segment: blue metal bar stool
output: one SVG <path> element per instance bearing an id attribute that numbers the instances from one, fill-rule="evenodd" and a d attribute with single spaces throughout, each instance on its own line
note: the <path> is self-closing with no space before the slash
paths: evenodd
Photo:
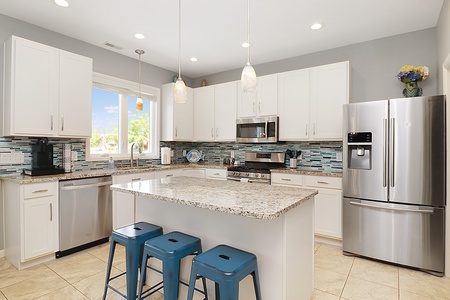
<path id="1" fill-rule="evenodd" d="M 257 300 L 261 300 L 261 296 L 259 279 L 257 265 L 257 259 L 254 254 L 225 245 L 219 245 L 209 250 L 204 252 L 193 259 L 191 271 L 188 295 L 187 299 L 192 300 L 195 281 L 198 275 L 205 277 L 215 282 L 215 290 L 216 300 L 237 300 L 239 296 L 239 282 L 247 276 L 252 274 L 256 298 Z"/>
<path id="2" fill-rule="evenodd" d="M 141 279 L 139 288 L 138 299 L 143 299 L 151 295 L 157 291 L 163 288 L 165 300 L 177 300 L 179 292 L 179 283 L 189 286 L 180 280 L 180 263 L 182 259 L 190 255 L 196 255 L 202 253 L 201 240 L 196 237 L 175 231 L 147 241 L 145 243 L 141 266 Z M 163 275 L 163 281 L 154 285 L 145 291 L 142 291 L 146 276 L 146 270 L 145 266 Z M 162 272 L 152 267 L 147 265 L 148 261 L 152 257 L 162 260 Z M 205 299 L 207 299 L 206 286 L 206 281 L 203 277 L 203 291 L 196 289 L 195 290 L 205 295 Z M 195 279 L 193 284 L 195 286 Z"/>
<path id="3" fill-rule="evenodd" d="M 144 222 L 139 222 L 134 224 L 119 228 L 113 231 L 111 239 L 110 249 L 107 268 L 105 285 L 104 289 L 103 300 L 106 298 L 108 287 L 127 299 L 136 299 L 136 292 L 138 277 L 138 271 L 142 256 L 142 253 L 145 241 L 163 234 L 162 227 Z M 115 248 L 117 243 L 125 246 L 126 252 L 126 271 L 114 277 L 110 278 Z M 127 295 L 125 295 L 110 285 L 109 282 L 123 275 L 126 274 L 127 291 Z"/>

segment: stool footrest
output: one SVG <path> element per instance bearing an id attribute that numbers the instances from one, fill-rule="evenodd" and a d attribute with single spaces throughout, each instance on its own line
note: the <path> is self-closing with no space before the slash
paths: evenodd
<path id="1" fill-rule="evenodd" d="M 163 281 L 160 282 L 154 285 L 148 289 L 142 292 L 141 297 L 140 299 L 144 299 L 152 295 L 163 288 Z"/>
<path id="2" fill-rule="evenodd" d="M 107 287 L 120 295 L 126 299 L 127 299 L 127 296 L 115 288 L 108 284 Z"/>

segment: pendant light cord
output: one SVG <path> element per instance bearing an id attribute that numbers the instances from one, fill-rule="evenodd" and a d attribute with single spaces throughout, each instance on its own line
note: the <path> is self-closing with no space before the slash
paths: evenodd
<path id="1" fill-rule="evenodd" d="M 138 71 L 139 87 L 139 97 L 137 98 L 141 98 L 141 54 L 143 53 L 139 52 L 139 66 Z"/>
<path id="2" fill-rule="evenodd" d="M 248 53 L 248 60 L 247 64 L 250 65 L 250 0 L 247 0 L 247 35 Z"/>
<path id="3" fill-rule="evenodd" d="M 179 38 L 178 61 L 179 66 L 178 67 L 179 71 L 178 78 L 181 79 L 181 0 L 179 0 Z"/>

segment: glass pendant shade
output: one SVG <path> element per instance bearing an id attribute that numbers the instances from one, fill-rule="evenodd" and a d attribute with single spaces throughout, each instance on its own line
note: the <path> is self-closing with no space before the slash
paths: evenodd
<path id="1" fill-rule="evenodd" d="M 241 82 L 243 91 L 249 93 L 256 92 L 257 86 L 257 78 L 256 73 L 254 69 L 249 62 L 247 64 L 244 68 L 241 75 Z"/>
<path id="2" fill-rule="evenodd" d="M 141 97 L 138 97 L 136 103 L 136 110 L 138 111 L 142 111 L 143 109 L 143 102 Z"/>
<path id="3" fill-rule="evenodd" d="M 179 77 L 174 86 L 174 99 L 176 103 L 186 103 L 187 101 L 188 95 L 187 88 L 183 80 Z"/>

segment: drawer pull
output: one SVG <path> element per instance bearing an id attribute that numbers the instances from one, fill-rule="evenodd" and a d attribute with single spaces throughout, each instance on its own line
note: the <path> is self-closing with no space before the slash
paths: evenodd
<path id="1" fill-rule="evenodd" d="M 135 178 L 131 179 L 131 181 L 138 181 L 142 179 L 140 178 Z"/>
<path id="2" fill-rule="evenodd" d="M 215 173 L 212 175 L 217 175 L 217 176 L 221 174 L 219 173 Z"/>
<path id="3" fill-rule="evenodd" d="M 31 193 L 37 193 L 48 192 L 48 189 L 42 189 L 40 190 L 36 190 Z"/>
<path id="4" fill-rule="evenodd" d="M 322 184 L 330 184 L 328 182 L 322 181 L 317 181 L 317 183 Z"/>
<path id="5" fill-rule="evenodd" d="M 282 181 L 291 181 L 291 179 L 289 178 L 281 178 Z"/>
<path id="6" fill-rule="evenodd" d="M 172 177 L 174 175 L 172 174 L 167 174 L 166 177 Z"/>

